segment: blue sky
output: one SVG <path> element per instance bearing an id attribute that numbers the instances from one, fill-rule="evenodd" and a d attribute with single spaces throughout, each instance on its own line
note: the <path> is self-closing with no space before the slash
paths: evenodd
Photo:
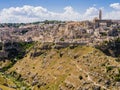
<path id="1" fill-rule="evenodd" d="M 40 6 L 50 9 L 50 10 L 61 11 L 61 9 L 65 7 L 66 6 L 71 6 L 77 10 L 83 11 L 85 9 L 94 5 L 95 3 L 96 5 L 96 7 L 104 7 L 109 10 L 110 8 L 109 9 L 109 4 L 117 2 L 118 4 L 120 1 L 120 0 L 0 0 L 0 9 L 12 7 L 20 7 L 24 5 Z"/>
<path id="2" fill-rule="evenodd" d="M 23 17 L 27 20 L 29 19 L 31 22 L 31 20 L 36 21 L 38 18 L 38 22 L 40 20 L 49 19 L 49 16 L 48 18 L 47 14 L 51 15 L 55 14 L 54 15 L 51 19 L 61 19 L 65 20 L 63 19 L 67 17 L 68 16 L 69 16 L 68 20 L 70 20 L 70 19 L 72 16 L 73 14 L 73 17 L 79 17 L 79 19 L 77 18 L 72 18 L 71 20 L 83 20 L 85 18 L 89 19 L 95 17 L 93 16 L 97 16 L 97 13 L 100 8 L 102 8 L 104 13 L 106 16 L 103 18 L 109 18 L 109 17 L 114 19 L 119 19 L 120 17 L 114 18 L 111 14 L 115 15 L 116 14 L 114 13 L 119 14 L 120 10 L 120 0 L 0 0 L 0 15 L 3 16 L 3 14 L 7 14 L 9 13 L 11 15 L 7 16 L 7 15 L 2 18 L 2 22 L 26 22 L 22 20 L 17 21 L 16 19 L 19 19 Z M 44 13 L 39 10 L 39 12 L 41 16 L 39 16 L 37 12 L 37 14 L 34 14 L 35 12 L 33 11 L 37 9 L 37 11 L 38 11 L 37 7 L 41 7 L 43 9 L 47 9 L 47 11 L 44 11 Z M 34 10 L 30 12 L 29 11 L 25 11 L 27 10 L 26 8 L 32 9 L 33 8 Z M 29 6 L 31 7 L 24 7 L 25 5 Z M 87 13 L 86 17 L 82 17 L 86 14 Z M 58 17 L 59 18 L 54 18 L 54 16 Z M 42 17 L 42 15 L 45 16 L 47 17 Z M 30 16 L 35 16 L 37 17 L 32 17 Z M 12 10 L 11 7 L 14 7 Z M 15 8 L 20 7 L 17 9 Z M 64 8 L 68 7 L 67 8 L 67 9 Z M 6 10 L 3 9 L 7 8 L 6 9 Z M 71 16 L 69 15 L 70 13 L 71 15 Z M 67 15 L 66 17 L 65 17 L 64 16 Z M 87 16 L 88 14 L 89 16 L 89 17 Z M 64 17 L 62 18 L 62 15 Z M 23 15 L 24 12 L 24 17 Z M 21 15 L 22 13 L 22 17 Z M 33 13 L 34 15 L 32 15 Z M 61 15 L 58 15 L 59 14 Z M 11 18 L 13 19 L 10 19 Z"/>

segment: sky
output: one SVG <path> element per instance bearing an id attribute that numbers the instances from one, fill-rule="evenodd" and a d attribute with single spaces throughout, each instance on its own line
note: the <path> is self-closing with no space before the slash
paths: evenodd
<path id="1" fill-rule="evenodd" d="M 54 20 L 71 21 L 73 21 L 92 20 L 94 17 L 98 17 L 98 13 L 100 9 L 102 9 L 103 15 L 103 19 L 120 19 L 120 0 L 0 0 L 0 23 L 18 23 L 22 22 L 26 23 L 27 22 L 31 22 L 47 20 Z"/>

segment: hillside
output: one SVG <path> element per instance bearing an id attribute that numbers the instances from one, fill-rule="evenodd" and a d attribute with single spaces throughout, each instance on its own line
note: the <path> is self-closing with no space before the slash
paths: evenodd
<path id="1" fill-rule="evenodd" d="M 17 78 L 16 80 L 23 82 L 24 82 L 29 89 L 36 90 L 108 90 L 113 89 L 111 90 L 116 90 L 120 89 L 120 68 L 119 63 L 117 59 L 106 55 L 101 51 L 93 47 L 87 46 L 72 46 L 72 45 L 62 48 L 54 48 L 58 45 L 50 44 L 44 44 L 36 43 L 32 49 L 24 56 L 24 58 L 16 62 L 13 67 L 12 67 L 5 72 L 7 75 L 11 75 L 12 77 Z M 24 85 L 20 87 L 24 87 L 26 85 Z M 22 90 L 24 89 L 19 89 Z"/>

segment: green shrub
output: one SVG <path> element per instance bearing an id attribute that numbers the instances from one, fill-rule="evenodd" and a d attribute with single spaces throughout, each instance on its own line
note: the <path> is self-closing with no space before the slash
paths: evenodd
<path id="1" fill-rule="evenodd" d="M 115 81 L 120 81 L 120 74 L 119 74 L 115 76 Z"/>
<path id="2" fill-rule="evenodd" d="M 61 38 L 60 41 L 64 41 L 64 38 Z"/>
<path id="3" fill-rule="evenodd" d="M 106 69 L 107 72 L 113 69 L 113 67 L 111 66 L 107 66 Z"/>

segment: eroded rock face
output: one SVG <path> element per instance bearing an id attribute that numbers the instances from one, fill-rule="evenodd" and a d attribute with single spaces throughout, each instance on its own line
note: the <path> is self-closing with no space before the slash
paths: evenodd
<path id="1" fill-rule="evenodd" d="M 30 43 L 26 42 L 4 42 L 3 47 L 2 45 L 3 50 L 0 51 L 0 59 L 3 60 L 7 59 L 10 60 L 16 58 L 16 59 L 20 59 L 24 57 L 27 52 L 27 48 L 29 48 L 32 44 L 33 42 Z"/>
<path id="2" fill-rule="evenodd" d="M 105 42 L 103 42 L 104 44 L 100 46 L 97 47 L 107 55 L 114 57 L 118 57 L 120 54 L 120 43 L 119 38 L 116 39 L 111 41 Z"/>

